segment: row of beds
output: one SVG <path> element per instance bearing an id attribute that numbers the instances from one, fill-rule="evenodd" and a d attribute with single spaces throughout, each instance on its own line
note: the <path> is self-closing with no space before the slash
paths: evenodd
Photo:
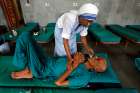
<path id="1" fill-rule="evenodd" d="M 12 63 L 13 56 L 0 56 L 0 93 L 25 93 L 29 92 L 34 93 L 78 93 L 76 92 L 85 93 L 133 93 L 138 93 L 138 91 L 134 88 L 122 88 L 121 83 L 116 73 L 112 67 L 109 56 L 107 53 L 97 53 L 97 55 L 102 57 L 106 59 L 108 67 L 106 71 L 103 73 L 91 72 L 92 78 L 88 85 L 83 88 L 77 89 L 72 89 L 65 87 L 59 87 L 55 85 L 53 80 L 49 79 L 43 80 L 34 79 L 30 80 L 26 79 L 15 80 L 11 79 L 10 74 L 11 72 L 16 70 Z M 139 44 L 140 40 L 140 25 L 129 25 L 125 27 L 124 27 L 117 25 L 109 25 L 105 28 L 100 25 L 101 24 L 95 23 L 90 26 L 88 30 L 90 35 L 95 38 L 97 43 L 98 42 L 104 44 L 119 44 L 123 38 L 129 41 L 129 40 L 134 42 Z M 50 23 L 40 29 L 38 23 L 31 22 L 24 25 L 24 26 L 17 29 L 16 30 L 18 34 L 19 35 L 15 36 L 10 32 L 7 33 L 0 36 L 0 41 L 5 41 L 3 42 L 10 41 L 15 42 L 17 38 L 22 32 L 26 31 L 39 30 L 39 34 L 35 36 L 34 37 L 37 42 L 42 42 L 42 43 L 46 42 L 50 42 L 54 37 L 54 35 L 55 23 Z M 135 64 L 139 71 L 140 69 L 140 58 L 136 58 L 135 60 Z M 80 42 L 80 37 L 81 36 L 77 35 L 77 43 Z"/>

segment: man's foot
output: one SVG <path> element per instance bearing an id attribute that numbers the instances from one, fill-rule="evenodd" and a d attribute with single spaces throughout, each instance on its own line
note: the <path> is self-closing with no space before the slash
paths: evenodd
<path id="1" fill-rule="evenodd" d="M 22 73 L 18 72 L 12 72 L 11 77 L 14 79 L 20 79 L 25 78 L 23 79 L 27 78 L 25 79 L 31 79 L 33 77 L 31 72 L 24 73 L 24 74 L 21 72 Z"/>
<path id="2" fill-rule="evenodd" d="M 16 72 L 11 72 L 14 73 L 15 76 L 23 76 L 28 73 L 29 73 L 29 70 L 28 69 L 24 69 L 24 70 Z"/>

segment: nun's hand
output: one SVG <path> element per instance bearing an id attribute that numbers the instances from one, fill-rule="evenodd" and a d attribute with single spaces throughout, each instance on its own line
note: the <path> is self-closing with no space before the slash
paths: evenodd
<path id="1" fill-rule="evenodd" d="M 88 54 L 90 55 L 94 55 L 94 53 L 93 49 L 89 47 L 87 50 Z"/>

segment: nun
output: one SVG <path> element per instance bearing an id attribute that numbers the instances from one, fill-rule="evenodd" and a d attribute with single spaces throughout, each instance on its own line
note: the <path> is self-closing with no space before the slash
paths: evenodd
<path id="1" fill-rule="evenodd" d="M 63 15 L 59 17 L 56 23 L 55 30 L 55 34 L 54 32 L 55 38 L 55 48 L 54 52 L 55 56 L 67 56 L 67 62 L 68 60 L 67 66 L 68 70 L 70 68 L 73 61 L 72 55 L 77 52 L 77 51 L 76 34 L 80 34 L 81 43 L 82 42 L 84 47 L 88 53 L 94 55 L 94 50 L 89 47 L 87 42 L 86 37 L 88 33 L 87 30 L 89 25 L 95 21 L 99 10 L 98 11 L 98 7 L 91 3 L 87 3 L 83 5 L 82 5 L 79 10 L 72 10 L 63 14 Z"/>

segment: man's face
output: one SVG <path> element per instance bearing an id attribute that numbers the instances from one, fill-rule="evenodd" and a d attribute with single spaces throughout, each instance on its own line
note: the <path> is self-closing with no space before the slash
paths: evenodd
<path id="1" fill-rule="evenodd" d="M 90 59 L 89 57 L 88 62 L 90 66 L 90 69 L 94 69 L 94 67 L 95 57 L 91 58 Z"/>
<path id="2" fill-rule="evenodd" d="M 79 23 L 84 26 L 89 27 L 87 26 L 91 25 L 92 22 L 93 24 L 93 20 L 89 20 L 85 19 L 79 17 Z"/>
<path id="3" fill-rule="evenodd" d="M 102 58 L 97 58 L 93 57 L 95 58 L 90 58 L 89 60 L 89 64 L 91 68 L 89 69 L 93 69 L 97 72 L 104 72 L 105 71 L 107 67 L 106 60 Z"/>

